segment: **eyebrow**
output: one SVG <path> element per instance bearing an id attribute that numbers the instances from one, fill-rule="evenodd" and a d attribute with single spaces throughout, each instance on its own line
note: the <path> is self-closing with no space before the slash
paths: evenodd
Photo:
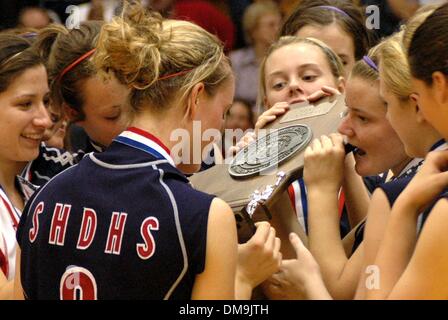
<path id="1" fill-rule="evenodd" d="M 314 63 L 308 63 L 306 64 L 301 65 L 296 69 L 303 70 L 301 69 L 314 68 L 318 68 L 319 70 L 321 69 L 319 65 Z M 267 76 L 274 76 L 283 74 L 284 72 L 280 70 L 272 72 Z"/>
<path id="2" fill-rule="evenodd" d="M 354 112 L 367 114 L 367 112 L 363 110 L 359 109 L 355 107 L 356 108 L 350 107 L 348 107 L 346 102 L 346 107 L 347 109 L 352 111 Z"/>
<path id="3" fill-rule="evenodd" d="M 20 94 L 16 96 L 15 95 L 15 99 L 28 98 L 34 98 L 38 96 L 35 94 Z"/>

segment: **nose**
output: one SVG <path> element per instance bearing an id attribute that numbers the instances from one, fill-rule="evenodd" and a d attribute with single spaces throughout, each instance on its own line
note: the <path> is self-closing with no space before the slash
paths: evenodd
<path id="1" fill-rule="evenodd" d="M 346 115 L 342 120 L 338 127 L 338 132 L 349 137 L 353 137 L 355 134 L 350 117 L 350 115 Z"/>
<path id="2" fill-rule="evenodd" d="M 289 84 L 289 91 L 292 96 L 299 94 L 303 94 L 303 92 L 304 92 L 300 82 L 298 79 L 292 79 Z"/>
<path id="3" fill-rule="evenodd" d="M 49 112 L 46 107 L 44 103 L 42 103 L 44 102 L 40 103 L 36 112 L 35 118 L 33 119 L 33 123 L 35 126 L 47 129 L 51 128 L 54 124 L 51 119 L 50 116 Z"/>

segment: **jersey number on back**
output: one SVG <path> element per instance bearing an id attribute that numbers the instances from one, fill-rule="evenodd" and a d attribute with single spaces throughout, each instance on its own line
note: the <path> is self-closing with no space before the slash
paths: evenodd
<path id="1" fill-rule="evenodd" d="M 61 279 L 60 284 L 60 300 L 97 300 L 97 286 L 96 281 L 94 277 L 90 271 L 84 268 L 76 266 L 69 266 L 66 270 Z"/>

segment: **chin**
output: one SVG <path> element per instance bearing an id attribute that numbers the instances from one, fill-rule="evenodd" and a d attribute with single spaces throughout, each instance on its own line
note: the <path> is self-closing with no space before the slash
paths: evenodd
<path id="1" fill-rule="evenodd" d="M 39 155 L 39 150 L 37 149 L 36 151 L 30 152 L 32 151 L 24 152 L 20 152 L 18 157 L 15 160 L 18 162 L 29 162 L 35 160 Z"/>
<path id="2" fill-rule="evenodd" d="M 373 168 L 369 166 L 364 164 L 359 164 L 358 161 L 355 165 L 355 170 L 357 173 L 359 175 L 363 177 L 371 176 L 379 174 L 383 172 L 379 172 Z"/>
<path id="3" fill-rule="evenodd" d="M 181 163 L 177 165 L 177 167 L 182 173 L 190 175 L 196 173 L 200 171 L 201 165 L 199 164 L 185 164 Z"/>

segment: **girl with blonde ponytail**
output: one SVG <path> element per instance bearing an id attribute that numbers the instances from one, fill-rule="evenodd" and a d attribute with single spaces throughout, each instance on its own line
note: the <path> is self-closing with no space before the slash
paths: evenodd
<path id="1" fill-rule="evenodd" d="M 229 63 L 217 38 L 192 23 L 182 21 L 164 20 L 157 14 L 145 12 L 138 6 L 125 7 L 125 14 L 102 27 L 93 62 L 106 78 L 115 77 L 131 90 L 129 96 L 132 119 L 130 126 L 116 138 L 105 152 L 87 155 L 78 165 L 68 169 L 45 185 L 29 204 L 18 237 L 21 246 L 22 272 L 18 283 L 22 285 L 24 295 L 31 299 L 192 299 L 233 299 L 235 295 L 237 244 L 235 221 L 230 207 L 222 200 L 194 189 L 173 159 L 170 151 L 176 144 L 170 136 L 177 129 L 189 134 L 189 141 L 183 141 L 185 153 L 192 143 L 194 121 L 201 121 L 201 133 L 207 129 L 220 127 L 225 113 L 233 102 L 234 80 Z M 193 171 L 199 169 L 200 163 L 188 163 L 189 158 L 183 162 L 183 170 Z M 271 231 L 269 240 L 273 247 L 280 245 Z M 73 289 L 73 279 L 82 279 L 77 288 Z M 38 264 L 40 269 L 31 268 Z"/>

